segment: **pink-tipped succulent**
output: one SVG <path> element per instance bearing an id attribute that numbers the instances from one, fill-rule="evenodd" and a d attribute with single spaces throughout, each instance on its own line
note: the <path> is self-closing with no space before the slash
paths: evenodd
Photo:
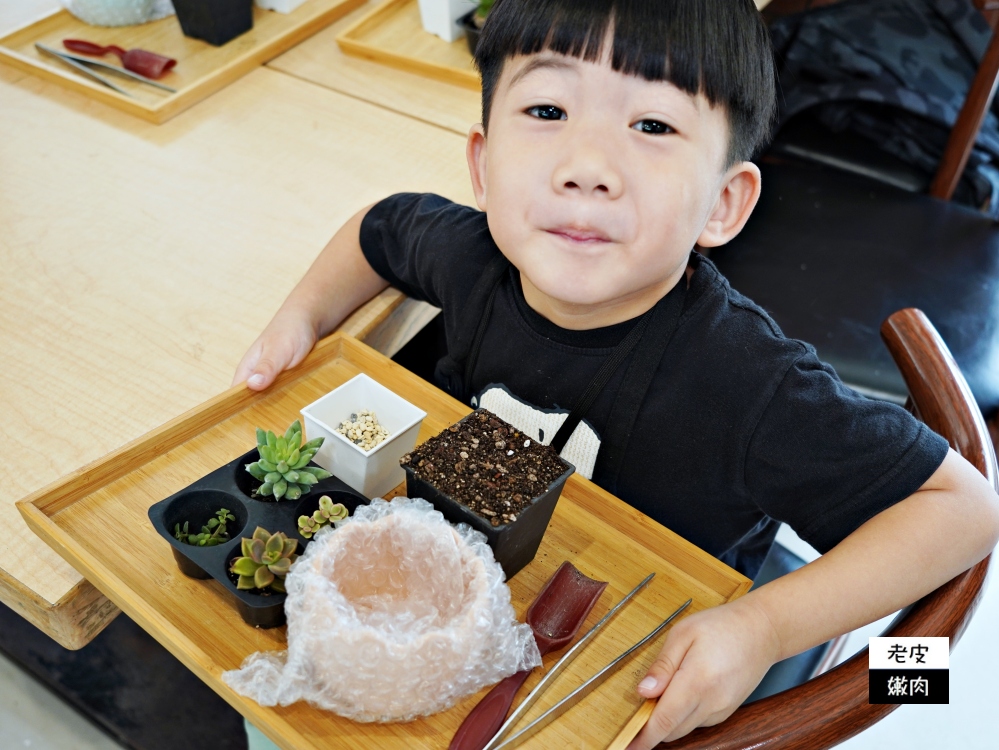
<path id="1" fill-rule="evenodd" d="M 322 527 L 347 518 L 349 511 L 342 503 L 333 503 L 329 496 L 323 495 L 319 501 L 319 508 L 310 516 L 300 516 L 298 520 L 299 534 L 309 540 Z"/>
<path id="2" fill-rule="evenodd" d="M 241 545 L 242 557 L 237 557 L 233 561 L 229 571 L 238 576 L 237 588 L 241 590 L 268 589 L 285 594 L 284 580 L 296 558 L 297 541 L 289 538 L 282 532 L 271 533 L 261 527 L 257 527 L 251 538 L 243 538 Z"/>

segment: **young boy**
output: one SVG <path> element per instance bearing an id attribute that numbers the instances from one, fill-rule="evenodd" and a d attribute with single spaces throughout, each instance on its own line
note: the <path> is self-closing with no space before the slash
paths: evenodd
<path id="1" fill-rule="evenodd" d="M 631 747 L 643 749 L 725 719 L 750 694 L 771 664 L 897 610 L 984 558 L 999 538 L 999 501 L 985 480 L 943 441 L 899 408 L 847 390 L 808 345 L 786 339 L 766 313 L 730 288 L 710 262 L 691 249 L 723 245 L 741 230 L 759 197 L 760 171 L 748 159 L 765 139 L 774 108 L 774 82 L 768 34 L 751 0 L 498 0 L 480 40 L 476 59 L 483 77 L 483 119 L 468 134 L 467 157 L 479 212 L 430 195 L 397 195 L 359 212 L 338 232 L 241 362 L 234 380 L 262 390 L 281 370 L 295 365 L 353 309 L 390 283 L 442 308 L 449 353 L 437 367 L 438 383 L 469 404 L 485 406 L 549 443 L 569 412 L 581 419 L 562 451 L 586 476 L 752 578 L 783 521 L 825 556 L 731 603 L 689 616 L 673 627 L 638 693 L 659 699 L 655 713 Z"/>

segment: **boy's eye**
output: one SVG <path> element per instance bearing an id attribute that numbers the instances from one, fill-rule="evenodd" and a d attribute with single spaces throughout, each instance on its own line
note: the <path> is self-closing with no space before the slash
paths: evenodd
<path id="1" fill-rule="evenodd" d="M 672 127 L 660 121 L 649 119 L 644 119 L 635 123 L 632 128 L 644 133 L 659 135 L 667 134 L 675 132 Z"/>
<path id="2" fill-rule="evenodd" d="M 564 111 L 558 107 L 551 105 L 538 105 L 527 108 L 526 113 L 534 117 L 547 120 L 563 120 L 567 119 Z"/>

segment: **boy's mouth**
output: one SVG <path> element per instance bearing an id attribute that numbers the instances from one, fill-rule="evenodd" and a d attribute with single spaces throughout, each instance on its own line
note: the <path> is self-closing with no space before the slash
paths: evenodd
<path id="1" fill-rule="evenodd" d="M 611 238 L 603 232 L 599 230 L 589 228 L 567 227 L 558 227 L 546 230 L 551 234 L 563 237 L 573 242 L 586 243 L 609 242 Z"/>

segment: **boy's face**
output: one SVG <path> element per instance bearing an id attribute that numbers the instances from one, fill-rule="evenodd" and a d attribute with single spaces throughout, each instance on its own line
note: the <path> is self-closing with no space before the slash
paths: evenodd
<path id="1" fill-rule="evenodd" d="M 490 230 L 499 248 L 520 271 L 525 296 L 532 307 L 564 327 L 582 329 L 620 322 L 647 310 L 680 279 L 694 243 L 707 247 L 723 244 L 740 231 L 759 195 L 759 171 L 746 161 L 725 170 L 729 129 L 725 111 L 668 83 L 651 81 L 613 71 L 606 56 L 600 63 L 544 52 L 507 59 L 494 94 L 487 138 L 479 124 L 470 132 L 467 152 L 477 203 L 487 214 Z"/>

